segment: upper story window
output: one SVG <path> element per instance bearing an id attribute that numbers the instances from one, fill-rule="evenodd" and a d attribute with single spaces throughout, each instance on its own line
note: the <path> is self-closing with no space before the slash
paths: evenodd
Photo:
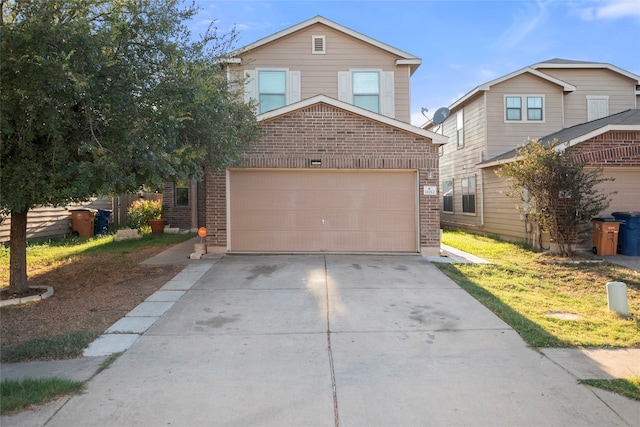
<path id="1" fill-rule="evenodd" d="M 505 122 L 544 122 L 544 96 L 540 95 L 507 95 L 504 97 L 505 113 Z"/>
<path id="2" fill-rule="evenodd" d="M 357 106 L 374 112 L 379 113 L 380 109 L 380 76 L 379 72 L 373 71 L 354 71 L 352 74 L 353 104 Z"/>
<path id="3" fill-rule="evenodd" d="M 259 74 L 258 80 L 259 96 L 259 112 L 262 113 L 286 106 L 286 71 L 282 70 L 272 71 L 263 70 L 258 72 Z"/>
<path id="4" fill-rule="evenodd" d="M 385 116 L 395 118 L 395 103 L 394 72 L 372 69 L 357 69 L 348 71 L 338 71 L 338 98 L 339 100 Z"/>
<path id="5" fill-rule="evenodd" d="M 457 112 L 456 117 L 456 129 L 457 147 L 460 148 L 464 147 L 464 123 L 463 110 L 461 110 Z"/>

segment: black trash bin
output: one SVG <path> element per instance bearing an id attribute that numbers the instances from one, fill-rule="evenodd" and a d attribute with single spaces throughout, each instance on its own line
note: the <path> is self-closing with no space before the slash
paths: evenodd
<path id="1" fill-rule="evenodd" d="M 104 234 L 108 232 L 109 226 L 109 220 L 112 212 L 111 210 L 97 209 L 95 231 L 96 234 Z"/>
<path id="2" fill-rule="evenodd" d="M 612 213 L 613 217 L 618 221 L 620 221 L 619 241 L 620 253 L 623 255 L 632 256 L 636 256 L 640 255 L 640 211 L 631 211 L 629 212 L 616 212 Z"/>

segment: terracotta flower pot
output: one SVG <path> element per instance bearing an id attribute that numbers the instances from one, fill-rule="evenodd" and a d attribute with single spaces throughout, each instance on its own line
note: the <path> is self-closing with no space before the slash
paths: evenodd
<path id="1" fill-rule="evenodd" d="M 153 234 L 163 234 L 164 232 L 164 228 L 167 224 L 167 220 L 165 219 L 153 219 L 148 221 L 151 228 Z"/>

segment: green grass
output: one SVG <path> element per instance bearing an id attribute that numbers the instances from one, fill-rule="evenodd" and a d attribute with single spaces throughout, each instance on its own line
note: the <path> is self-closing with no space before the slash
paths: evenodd
<path id="1" fill-rule="evenodd" d="M 52 338 L 39 338 L 31 340 L 10 348 L 3 349 L 0 359 L 1 363 L 11 363 L 28 361 L 33 360 L 59 360 L 77 357 L 99 335 L 83 331 L 76 331 Z"/>
<path id="2" fill-rule="evenodd" d="M 604 380 L 598 379 L 580 380 L 580 383 L 599 388 L 616 393 L 635 400 L 640 401 L 640 377 L 633 377 L 635 378 L 622 379 Z"/>
<path id="3" fill-rule="evenodd" d="M 180 243 L 193 237 L 193 233 L 181 235 L 166 234 L 156 235 L 149 233 L 142 233 L 142 239 L 115 242 L 112 235 L 97 236 L 88 238 L 70 236 L 36 239 L 29 240 L 27 244 L 27 263 L 29 276 L 61 265 L 70 262 L 78 256 L 87 255 L 98 255 L 102 253 L 129 253 L 141 248 L 157 245 L 171 245 Z M 9 272 L 10 252 L 8 246 L 0 245 L 0 286 L 9 283 Z"/>
<path id="4" fill-rule="evenodd" d="M 494 239 L 490 237 L 450 231 L 444 231 L 442 242 L 491 261 L 492 265 L 470 264 L 438 264 L 440 269 L 473 296 L 494 312 L 517 331 L 531 347 L 607 347 L 640 348 L 640 273 L 626 268 L 606 263 L 557 264 L 549 262 L 559 260 L 532 251 L 519 245 Z M 622 317 L 607 310 L 606 282 L 619 281 L 627 283 L 630 317 Z M 578 320 L 564 320 L 549 316 L 551 312 L 571 313 L 580 316 Z"/>
<path id="5" fill-rule="evenodd" d="M 80 381 L 73 381 L 54 377 L 45 379 L 26 379 L 21 381 L 5 380 L 0 383 L 0 414 L 6 414 L 33 406 L 48 403 L 62 396 L 79 392 L 84 386 L 84 382 Z"/>

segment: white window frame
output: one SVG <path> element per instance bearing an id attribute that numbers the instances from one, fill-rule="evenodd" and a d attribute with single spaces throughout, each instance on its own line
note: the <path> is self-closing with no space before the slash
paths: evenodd
<path id="1" fill-rule="evenodd" d="M 459 110 L 456 114 L 456 130 L 457 148 L 463 148 L 465 144 L 464 143 L 464 119 L 463 110 Z"/>
<path id="2" fill-rule="evenodd" d="M 312 41 L 311 52 L 312 54 L 321 55 L 326 54 L 326 36 L 322 35 L 312 35 Z M 322 50 L 316 50 L 316 45 L 317 47 L 316 41 L 318 40 L 322 40 Z"/>
<path id="3" fill-rule="evenodd" d="M 353 73 L 362 72 L 377 72 L 379 75 L 379 112 L 376 113 L 389 117 L 395 118 L 395 105 L 394 72 L 380 69 L 361 68 L 345 71 L 338 71 L 338 100 L 354 105 L 353 100 L 353 90 L 352 86 L 353 78 Z"/>
<path id="4" fill-rule="evenodd" d="M 442 212 L 444 213 L 453 214 L 455 211 L 455 182 L 454 177 L 450 179 L 442 181 Z M 451 195 L 446 197 L 445 187 L 445 183 L 450 183 L 451 187 L 450 186 Z M 446 206 L 445 201 L 445 197 L 450 198 L 451 202 L 451 210 L 446 210 L 445 207 Z"/>
<path id="5" fill-rule="evenodd" d="M 546 123 L 546 100 L 544 94 L 505 94 L 503 97 L 503 119 L 504 123 Z M 528 98 L 542 98 L 542 120 L 528 120 Z M 507 98 L 520 98 L 521 120 L 507 120 Z"/>
<path id="6" fill-rule="evenodd" d="M 285 106 L 297 102 L 301 100 L 301 72 L 288 69 L 289 68 L 257 68 L 253 70 L 244 70 L 247 78 L 244 95 L 245 102 L 255 102 L 256 114 L 261 114 L 259 102 L 260 98 L 259 77 L 259 73 L 262 71 L 285 71 Z"/>
<path id="7" fill-rule="evenodd" d="M 475 216 L 477 211 L 477 179 L 475 175 L 473 176 L 469 176 L 461 179 L 461 189 L 462 213 L 466 215 L 470 215 Z M 472 194 L 465 194 L 464 188 L 472 188 L 469 184 L 469 179 L 473 179 L 473 208 L 473 212 L 465 210 L 465 204 L 464 200 L 465 196 L 471 196 Z M 464 183 L 466 181 L 467 185 L 465 187 Z"/>

